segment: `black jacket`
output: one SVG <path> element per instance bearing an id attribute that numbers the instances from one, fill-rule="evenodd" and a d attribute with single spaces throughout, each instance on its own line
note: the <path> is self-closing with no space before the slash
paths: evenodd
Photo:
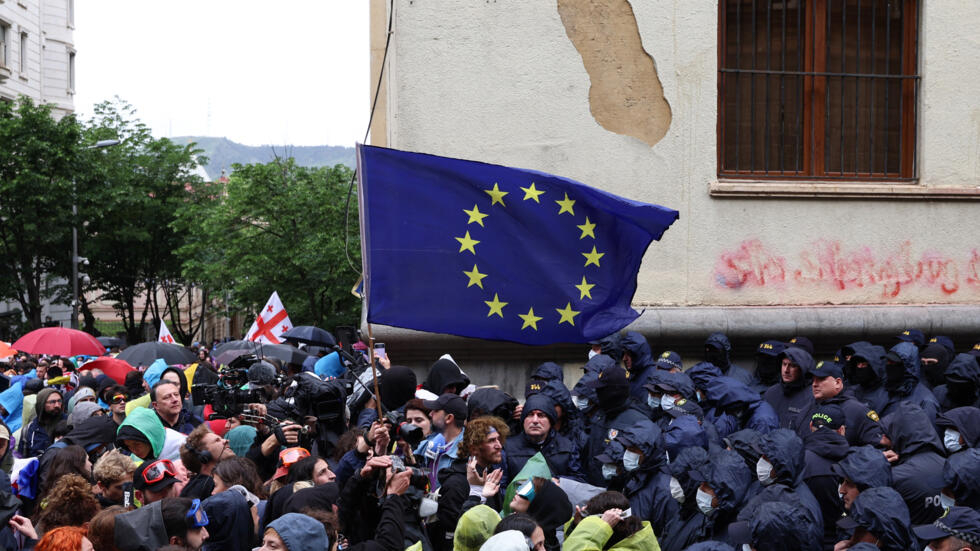
<path id="1" fill-rule="evenodd" d="M 534 443 L 523 433 L 507 439 L 505 446 L 508 476 L 516 476 L 532 456 L 540 452 L 547 462 L 553 477 L 568 478 L 583 481 L 584 477 L 579 460 L 579 451 L 570 440 L 552 429 L 542 443 Z"/>
<path id="2" fill-rule="evenodd" d="M 883 419 L 883 427 L 892 443 L 892 448 L 899 456 L 899 461 L 892 468 L 894 487 L 901 495 L 908 507 L 912 522 L 916 524 L 928 524 L 940 517 L 944 512 L 939 500 L 939 495 L 944 485 L 942 474 L 945 459 L 942 454 L 943 447 L 931 422 L 924 411 L 912 405 Z"/>
<path id="3" fill-rule="evenodd" d="M 439 471 L 438 476 L 440 484 L 437 516 L 437 521 L 428 525 L 428 534 L 433 548 L 437 551 L 449 551 L 453 549 L 453 535 L 460 517 L 465 511 L 464 505 L 469 495 L 470 488 L 466 476 L 466 470 L 467 458 L 463 457 L 453 461 L 450 466 Z M 498 494 L 487 500 L 486 505 L 498 511 L 503 507 L 502 497 Z"/>
<path id="4" fill-rule="evenodd" d="M 805 455 L 804 481 L 819 504 L 823 520 L 823 548 L 832 550 L 837 541 L 837 531 L 836 522 L 844 513 L 843 503 L 838 493 L 839 482 L 831 467 L 846 457 L 849 450 L 847 440 L 836 432 L 824 427 L 821 427 L 804 437 Z"/>
<path id="5" fill-rule="evenodd" d="M 804 413 L 803 417 L 809 420 L 816 411 L 818 406 L 826 404 L 835 404 L 841 407 L 844 413 L 846 430 L 845 435 L 850 445 L 854 446 L 869 445 L 879 445 L 882 435 L 882 431 L 878 414 L 852 397 L 844 394 L 840 394 L 834 397 L 816 402 L 812 402 L 808 410 Z M 803 439 L 809 432 L 809 421 L 799 427 L 798 433 Z"/>

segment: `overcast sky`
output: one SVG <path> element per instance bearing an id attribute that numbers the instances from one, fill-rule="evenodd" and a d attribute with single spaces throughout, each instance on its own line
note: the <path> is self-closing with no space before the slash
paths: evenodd
<path id="1" fill-rule="evenodd" d="M 76 0 L 74 42 L 77 52 L 75 109 L 83 121 L 91 115 L 93 105 L 117 95 L 137 107 L 139 117 L 160 137 L 190 135 L 221 136 L 250 145 L 352 145 L 363 138 L 369 110 L 368 0 L 287 0 L 274 2 L 253 0 Z"/>

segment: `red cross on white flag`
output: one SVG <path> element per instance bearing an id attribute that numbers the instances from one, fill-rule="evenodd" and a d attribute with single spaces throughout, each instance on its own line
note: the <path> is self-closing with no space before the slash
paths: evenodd
<path id="1" fill-rule="evenodd" d="M 245 340 L 248 340 L 270 344 L 281 344 L 280 335 L 293 327 L 278 294 L 274 291 L 245 336 Z"/>
<path id="2" fill-rule="evenodd" d="M 164 321 L 161 318 L 160 323 L 160 328 L 158 336 L 158 341 L 159 341 L 171 344 L 176 344 L 176 343 L 170 332 L 167 327 Z"/>

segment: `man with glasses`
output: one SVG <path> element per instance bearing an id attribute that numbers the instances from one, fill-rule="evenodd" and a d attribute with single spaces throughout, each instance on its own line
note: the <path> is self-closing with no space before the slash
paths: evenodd
<path id="1" fill-rule="evenodd" d="M 175 485 L 178 482 L 176 468 L 171 460 L 165 459 L 146 461 L 133 472 L 133 484 L 136 499 L 144 506 L 169 497 L 178 497 Z"/>
<path id="2" fill-rule="evenodd" d="M 109 406 L 109 410 L 112 418 L 118 427 L 126 419 L 126 406 L 128 399 L 126 389 L 123 385 L 114 385 L 103 393 L 104 400 Z"/>
<path id="3" fill-rule="evenodd" d="M 52 435 L 58 422 L 65 419 L 63 397 L 60 391 L 53 388 L 44 388 L 38 392 L 35 407 L 36 417 L 26 428 L 18 445 L 18 451 L 22 457 L 37 457 L 53 443 Z"/>

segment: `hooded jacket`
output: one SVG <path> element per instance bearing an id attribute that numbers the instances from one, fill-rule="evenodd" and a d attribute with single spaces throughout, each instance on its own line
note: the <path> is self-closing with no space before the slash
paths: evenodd
<path id="1" fill-rule="evenodd" d="M 663 430 L 664 447 L 670 460 L 674 459 L 684 448 L 697 447 L 706 450 L 710 447 L 708 434 L 701 422 L 693 415 L 681 415 L 675 418 L 669 415 L 670 421 Z"/>
<path id="2" fill-rule="evenodd" d="M 845 437 L 852 446 L 869 445 L 879 445 L 882 434 L 879 414 L 846 393 L 842 392 L 836 396 L 825 400 L 811 402 L 809 407 L 802 417 L 807 423 L 801 422 L 797 432 L 803 439 L 809 432 L 809 421 L 820 405 L 829 404 L 839 405 L 844 413 L 846 430 Z"/>
<path id="3" fill-rule="evenodd" d="M 527 513 L 533 518 L 542 529 L 545 535 L 545 547 L 550 551 L 559 551 L 561 547 L 556 535 L 556 530 L 570 520 L 573 515 L 573 507 L 564 491 L 559 488 L 552 480 L 547 480 L 537 491 L 529 505 Z"/>
<path id="4" fill-rule="evenodd" d="M 739 454 L 729 450 L 722 450 L 711 454 L 708 464 L 700 471 L 691 476 L 703 479 L 714 492 L 718 502 L 717 508 L 707 515 L 701 515 L 704 519 L 704 524 L 694 540 L 716 539 L 728 542 L 728 526 L 736 520 L 738 512 L 751 496 L 748 495 L 748 489 L 755 478 Z"/>
<path id="5" fill-rule="evenodd" d="M 920 354 L 921 358 L 937 359 L 936 363 L 922 364 L 922 383 L 931 389 L 944 383 L 945 381 L 945 372 L 949 364 L 955 353 L 953 349 L 937 342 L 931 342 Z"/>
<path id="6" fill-rule="evenodd" d="M 288 551 L 300 551 L 326 549 L 328 541 L 325 529 L 321 523 L 309 516 L 297 513 L 287 513 L 269 524 L 268 528 L 272 528 L 279 535 Z"/>
<path id="7" fill-rule="evenodd" d="M 459 519 L 454 535 L 453 546 L 453 551 L 477 551 L 493 534 L 494 529 L 501 519 L 499 514 L 488 506 L 480 504 L 465 512 Z"/>
<path id="8" fill-rule="evenodd" d="M 575 405 L 568 389 L 560 379 L 538 380 L 537 384 L 540 388 L 532 391 L 531 386 L 536 382 L 533 377 L 525 389 L 525 399 L 536 393 L 540 393 L 552 399 L 556 404 L 562 408 L 561 417 L 561 426 L 557 429 L 559 433 L 571 440 L 577 449 L 581 449 L 586 445 L 588 432 L 585 426 L 583 413 Z M 554 364 L 547 363 L 539 366 L 539 370 L 545 366 Z"/>
<path id="9" fill-rule="evenodd" d="M 528 540 L 522 532 L 515 530 L 507 530 L 493 535 L 480 547 L 480 551 L 530 551 Z"/>
<path id="10" fill-rule="evenodd" d="M 730 356 L 732 348 L 731 344 L 727 336 L 719 332 L 709 335 L 705 342 L 705 347 L 713 347 L 717 352 L 713 357 L 705 359 L 714 364 L 721 369 L 723 375 L 737 380 L 751 388 L 753 381 L 752 375 L 745 369 L 736 365 L 731 363 Z"/>
<path id="11" fill-rule="evenodd" d="M 883 486 L 892 486 L 893 482 L 892 467 L 879 449 L 871 446 L 852 447 L 845 457 L 832 467 L 833 473 L 842 478 L 846 478 L 855 484 L 860 492 L 869 488 Z"/>
<path id="12" fill-rule="evenodd" d="M 768 388 L 762 398 L 771 405 L 779 419 L 779 427 L 800 432 L 803 425 L 808 425 L 809 419 L 804 418 L 805 413 L 809 410 L 814 401 L 812 390 L 807 383 L 811 378 L 810 373 L 814 367 L 815 363 L 811 355 L 804 350 L 796 348 L 788 348 L 780 355 L 787 357 L 801 368 L 800 378 L 792 383 L 785 383 L 780 376 L 779 382 Z"/>
<path id="13" fill-rule="evenodd" d="M 168 544 L 169 540 L 164 523 L 161 509 L 162 501 L 158 501 L 115 517 L 114 538 L 115 546 L 121 551 L 155 551 L 159 548 Z"/>
<path id="14" fill-rule="evenodd" d="M 860 342 L 845 347 L 845 351 L 852 352 L 850 360 L 845 367 L 844 373 L 848 386 L 844 392 L 857 400 L 873 411 L 880 412 L 888 405 L 888 393 L 884 386 L 886 375 L 884 357 L 886 353 L 883 347 Z M 862 359 L 869 364 L 869 373 L 858 369 L 856 365 Z"/>
<path id="15" fill-rule="evenodd" d="M 699 477 L 691 477 L 692 473 L 706 472 L 709 456 L 708 452 L 700 448 L 691 447 L 681 450 L 668 466 L 670 474 L 678 483 L 683 491 L 684 496 L 677 515 L 667 519 L 666 528 L 659 538 L 661 548 L 667 551 L 681 551 L 694 541 L 702 527 L 704 519 L 697 506 L 696 499 L 696 493 L 700 483 Z"/>
<path id="16" fill-rule="evenodd" d="M 655 533 L 663 534 L 669 519 L 676 516 L 680 508 L 678 502 L 672 497 L 670 487 L 670 474 L 667 468 L 665 451 L 661 430 L 650 420 L 643 420 L 621 432 L 616 438 L 625 444 L 629 442 L 643 454 L 642 464 L 635 471 L 626 472 L 623 493 L 629 500 L 632 513 L 641 519 L 650 521 Z"/>
<path id="17" fill-rule="evenodd" d="M 202 547 L 202 551 L 251 551 L 254 526 L 249 505 L 242 494 L 236 491 L 225 491 L 203 499 L 202 504 L 210 522 L 207 527 L 209 536 Z"/>
<path id="18" fill-rule="evenodd" d="M 843 502 L 838 492 L 840 482 L 832 469 L 833 465 L 846 457 L 850 449 L 845 437 L 826 427 L 819 427 L 804 438 L 805 458 L 803 476 L 803 480 L 818 503 L 823 521 L 823 542 L 825 548 L 832 548 L 837 541 L 837 531 L 836 522 L 844 513 Z"/>
<path id="19" fill-rule="evenodd" d="M 946 384 L 935 387 L 933 391 L 940 405 L 943 412 L 959 407 L 968 406 L 980 407 L 980 368 L 977 357 L 970 354 L 957 354 L 950 363 L 946 371 Z"/>
<path id="20" fill-rule="evenodd" d="M 12 384 L 9 388 L 0 393 L 0 403 L 7 412 L 3 420 L 13 434 L 15 432 L 22 427 L 22 410 L 24 398 L 22 390 L 23 385 L 20 381 Z"/>
<path id="21" fill-rule="evenodd" d="M 519 472 L 531 457 L 540 452 L 546 460 L 553 476 L 564 478 L 568 477 L 580 481 L 585 480 L 579 461 L 579 450 L 571 440 L 552 429 L 540 443 L 533 442 L 528 435 L 523 432 L 507 439 L 505 445 L 507 472 L 515 474 Z M 550 419 L 554 427 L 555 417 L 554 402 L 546 396 L 538 394 L 530 397 L 526 402 L 522 411 L 522 422 L 531 411 L 539 410 L 545 413 Z"/>
<path id="22" fill-rule="evenodd" d="M 908 342 L 902 342 L 890 349 L 901 358 L 903 370 L 900 380 L 892 380 L 889 376 L 885 383 L 889 395 L 887 404 L 883 410 L 878 412 L 880 416 L 886 416 L 901 408 L 902 404 L 911 403 L 921 408 L 926 412 L 930 419 L 935 420 L 939 408 L 939 404 L 932 391 L 920 382 L 920 362 L 918 350 L 915 344 Z"/>
<path id="23" fill-rule="evenodd" d="M 980 447 L 980 408 L 974 407 L 961 407 L 952 409 L 943 413 L 938 416 L 936 424 L 939 429 L 940 436 L 942 436 L 947 428 L 954 430 L 960 433 L 965 442 L 964 449 Z"/>
<path id="24" fill-rule="evenodd" d="M 545 362 L 536 367 L 532 373 L 530 378 L 544 382 L 555 380 L 563 383 L 564 379 L 564 373 L 562 367 L 553 362 Z"/>
<path id="25" fill-rule="evenodd" d="M 562 551 L 600 551 L 604 549 L 609 540 L 613 535 L 613 528 L 599 517 L 591 516 L 583 519 L 565 541 Z M 607 549 L 626 551 L 660 551 L 660 546 L 650 523 L 645 520 L 638 531 L 614 544 Z"/>
<path id="26" fill-rule="evenodd" d="M 186 436 L 171 429 L 166 429 L 155 412 L 146 408 L 135 408 L 118 427 L 116 439 L 116 446 L 123 449 L 127 449 L 123 441 L 127 439 L 139 440 L 150 444 L 153 459 L 169 459 L 173 461 L 179 459 L 179 451 L 185 440 Z"/>
<path id="27" fill-rule="evenodd" d="M 24 430 L 18 445 L 18 451 L 22 457 L 35 457 L 41 455 L 53 442 L 49 435 L 57 422 L 66 418 L 63 413 L 57 417 L 45 418 L 43 414 L 46 401 L 51 394 L 56 393 L 63 396 L 62 392 L 49 387 L 38 392 L 34 407 L 35 417 Z"/>
<path id="28" fill-rule="evenodd" d="M 779 420 L 777 415 L 770 404 L 762 400 L 758 393 L 753 391 L 744 383 L 726 376 L 712 378 L 707 383 L 704 390 L 709 401 L 714 404 L 715 410 L 710 414 L 706 416 L 706 420 L 711 420 L 716 426 L 719 436 L 723 438 L 736 431 L 745 428 L 750 428 L 762 434 L 766 434 L 779 428 Z M 734 419 L 734 425 L 724 419 L 725 414 Z"/>
<path id="29" fill-rule="evenodd" d="M 938 497 L 943 487 L 942 470 L 945 462 L 942 443 L 938 437 L 931 421 L 922 410 L 913 406 L 908 406 L 884 419 L 882 423 L 885 433 L 891 440 L 893 449 L 899 456 L 898 462 L 892 466 L 894 487 L 903 497 L 914 524 L 929 524 L 942 515 L 943 510 Z"/>
<path id="30" fill-rule="evenodd" d="M 601 472 L 601 463 L 595 459 L 616 436 L 620 431 L 624 430 L 641 421 L 649 420 L 645 414 L 631 405 L 630 401 L 626 400 L 622 405 L 610 410 L 596 412 L 583 458 L 584 467 L 586 471 L 587 482 L 594 485 L 606 487 L 607 483 Z"/>
<path id="31" fill-rule="evenodd" d="M 447 358 L 440 358 L 431 367 L 422 388 L 436 394 L 437 396 L 443 394 L 443 390 L 448 386 L 455 386 L 458 393 L 461 392 L 464 388 L 470 384 L 470 380 L 461 370 L 456 363 Z"/>
<path id="32" fill-rule="evenodd" d="M 69 444 L 79 445 L 89 451 L 101 445 L 106 446 L 107 449 L 114 444 L 117 427 L 110 416 L 95 416 L 85 419 L 71 429 L 69 433 L 65 436 L 64 441 Z"/>
<path id="33" fill-rule="evenodd" d="M 640 333 L 631 331 L 623 335 L 621 342 L 625 353 L 629 353 L 632 361 L 628 376 L 631 398 L 642 404 L 646 404 L 647 391 L 644 387 L 650 377 L 656 370 L 650 347 L 645 337 Z"/>
<path id="34" fill-rule="evenodd" d="M 943 475 L 944 487 L 952 491 L 957 505 L 967 506 L 980 511 L 980 449 L 971 449 L 963 452 L 957 453 L 947 459 L 943 469 Z"/>
<path id="35" fill-rule="evenodd" d="M 795 432 L 787 429 L 780 429 L 763 436 L 759 443 L 759 450 L 772 465 L 772 472 L 771 476 L 775 479 L 773 483 L 781 484 L 789 488 L 798 495 L 801 503 L 809 512 L 815 526 L 823 527 L 823 518 L 820 505 L 804 481 L 805 455 L 802 441 Z"/>
<path id="36" fill-rule="evenodd" d="M 760 504 L 751 517 L 749 524 L 751 532 L 751 546 L 756 551 L 782 551 L 788 549 L 804 551 L 820 551 L 821 547 L 820 543 L 813 538 L 813 522 L 799 507 L 785 501 L 771 501 Z"/>
<path id="37" fill-rule="evenodd" d="M 887 487 L 877 487 L 861 492 L 852 505 L 849 516 L 856 522 L 878 538 L 878 547 L 885 551 L 908 551 L 916 541 L 911 533 L 911 523 L 920 524 L 910 519 L 909 512 L 894 489 Z"/>

